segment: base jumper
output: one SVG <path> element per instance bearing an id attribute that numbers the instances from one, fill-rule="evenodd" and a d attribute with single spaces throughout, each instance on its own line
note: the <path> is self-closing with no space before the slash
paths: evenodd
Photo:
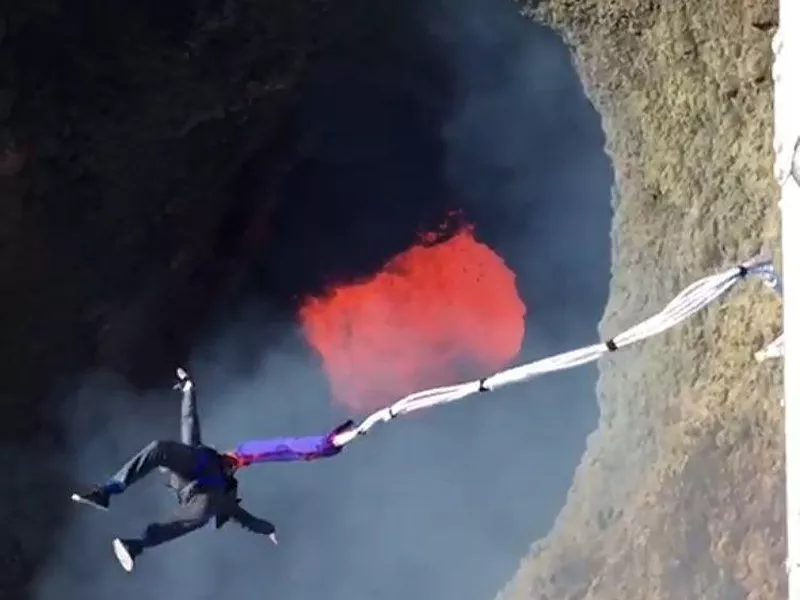
<path id="1" fill-rule="evenodd" d="M 275 525 L 251 514 L 241 506 L 235 474 L 239 469 L 256 463 L 312 460 L 333 456 L 341 452 L 342 446 L 334 444 L 335 436 L 354 427 L 352 421 L 346 422 L 327 435 L 295 438 L 277 438 L 244 442 L 232 451 L 220 452 L 202 442 L 194 385 L 185 370 L 178 368 L 178 382 L 174 387 L 182 392 L 181 423 L 181 441 L 153 441 L 128 460 L 105 484 L 96 486 L 86 493 L 72 495 L 73 501 L 108 510 L 112 496 L 124 493 L 129 487 L 157 469 L 169 473 L 169 487 L 175 491 L 179 506 L 172 518 L 149 524 L 139 537 L 117 538 L 112 542 L 115 554 L 125 571 L 132 571 L 135 559 L 145 550 L 168 542 L 201 528 L 214 518 L 218 529 L 231 520 L 252 532 L 268 536 L 277 545 Z"/>

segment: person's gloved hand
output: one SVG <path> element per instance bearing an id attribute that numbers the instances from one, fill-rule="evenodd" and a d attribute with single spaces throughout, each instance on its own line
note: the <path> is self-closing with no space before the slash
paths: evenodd
<path id="1" fill-rule="evenodd" d="M 187 372 L 183 368 L 179 367 L 176 370 L 177 381 L 173 387 L 173 389 L 184 391 L 184 392 L 189 390 L 193 387 L 193 383 Z"/>

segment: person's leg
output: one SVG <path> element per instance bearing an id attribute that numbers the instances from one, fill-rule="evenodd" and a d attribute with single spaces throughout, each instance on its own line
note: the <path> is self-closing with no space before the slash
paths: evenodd
<path id="1" fill-rule="evenodd" d="M 162 467 L 184 479 L 189 480 L 193 479 L 202 467 L 206 459 L 204 452 L 199 448 L 195 448 L 173 441 L 154 441 L 146 446 L 124 464 L 122 468 L 103 485 L 97 487 L 85 494 L 73 494 L 72 499 L 78 502 L 86 503 L 102 509 L 107 509 L 110 501 L 110 496 L 123 493 L 127 488 L 146 476 L 158 467 Z"/>
<path id="2" fill-rule="evenodd" d="M 201 449 L 188 446 L 182 443 L 166 440 L 151 442 L 126 462 L 116 474 L 111 477 L 108 483 L 112 489 L 123 491 L 149 474 L 158 467 L 162 467 L 188 480 L 194 479 L 195 474 L 205 461 L 205 456 Z"/>
<path id="3" fill-rule="evenodd" d="M 138 538 L 118 538 L 114 540 L 114 551 L 123 568 L 130 571 L 136 558 L 146 549 L 158 546 L 188 534 L 204 526 L 214 515 L 212 499 L 208 494 L 197 494 L 181 506 L 173 518 L 163 522 L 152 523 L 146 527 L 142 535 Z"/>

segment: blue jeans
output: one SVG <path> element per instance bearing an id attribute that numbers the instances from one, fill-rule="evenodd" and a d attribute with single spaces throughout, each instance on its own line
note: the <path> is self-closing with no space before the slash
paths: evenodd
<path id="1" fill-rule="evenodd" d="M 156 546 L 182 536 L 203 526 L 217 514 L 225 500 L 225 477 L 219 455 L 213 449 L 202 446 L 193 446 L 173 441 L 153 441 L 128 460 L 106 485 L 106 489 L 113 494 L 123 493 L 126 489 L 158 468 L 166 468 L 174 478 L 185 484 L 185 490 L 180 491 L 178 511 L 169 520 L 149 524 L 138 541 L 143 548 Z"/>

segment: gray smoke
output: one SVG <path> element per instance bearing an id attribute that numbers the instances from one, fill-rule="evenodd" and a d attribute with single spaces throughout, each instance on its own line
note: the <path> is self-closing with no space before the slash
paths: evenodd
<path id="1" fill-rule="evenodd" d="M 245 507 L 277 523 L 281 544 L 279 548 L 230 524 L 219 532 L 210 527 L 144 555 L 132 575 L 121 572 L 109 545 L 114 536 L 136 534 L 149 521 L 174 509 L 174 498 L 156 476 L 119 499 L 108 514 L 77 506 L 62 545 L 39 582 L 38 600 L 259 598 L 357 600 L 487 600 L 509 579 L 532 540 L 546 533 L 563 501 L 587 436 L 595 424 L 594 369 L 588 368 L 421 413 L 378 429 L 334 459 L 310 463 L 259 466 L 243 471 L 240 484 Z M 487 0 L 455 0 L 417 14 L 419 28 L 431 32 L 436 50 L 456 79 L 455 102 L 446 122 L 427 134 L 443 139 L 445 184 L 478 227 L 478 236 L 500 252 L 515 272 L 530 316 L 521 361 L 593 342 L 607 289 L 610 174 L 597 118 L 586 101 L 566 51 L 555 35 L 517 16 L 514 4 Z M 322 433 L 347 416 L 332 404 L 319 361 L 306 347 L 297 326 L 262 304 L 231 320 L 187 365 L 197 380 L 205 440 L 221 449 L 252 437 Z M 98 375 L 88 380 L 64 413 L 74 446 L 69 467 L 77 480 L 93 482 L 113 473 L 126 457 L 153 438 L 178 436 L 179 397 L 169 390 L 141 396 L 110 376 Z M 356 67 L 331 66 L 336 77 L 320 77 L 324 85 L 308 123 L 326 123 L 342 134 L 317 137 L 319 160 L 348 161 L 341 197 L 360 197 L 361 184 L 376 173 L 352 165 L 380 145 L 391 162 L 401 160 L 389 145 L 416 151 L 401 105 L 392 107 L 391 93 L 375 94 L 371 113 L 334 100 L 386 80 L 386 73 L 365 78 Z M 306 231 L 303 252 L 335 249 L 359 238 L 357 213 L 337 221 L 336 239 L 317 240 Z M 398 168 L 389 184 L 424 194 L 430 182 L 418 170 Z M 283 273 L 293 271 L 288 258 L 302 252 L 291 245 L 293 229 L 286 229 L 274 251 Z M 262 330 L 255 368 L 243 369 L 240 352 Z M 382 121 L 383 136 L 367 135 L 371 117 Z M 400 213 L 397 204 L 384 201 L 385 221 Z"/>

